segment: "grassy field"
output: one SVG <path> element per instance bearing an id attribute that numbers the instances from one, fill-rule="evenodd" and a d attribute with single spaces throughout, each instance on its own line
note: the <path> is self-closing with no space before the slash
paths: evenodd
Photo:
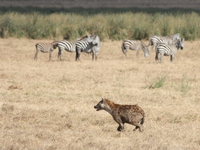
<path id="1" fill-rule="evenodd" d="M 35 149 L 48 150 L 60 149 L 81 150 L 97 150 L 95 149 L 108 150 L 112 149 L 127 150 L 139 149 L 146 150 L 200 150 L 200 144 L 200 73 L 200 49 L 199 51 L 200 41 L 186 41 L 185 46 L 183 51 L 178 51 L 174 63 L 170 63 L 170 58 L 165 56 L 162 64 L 156 64 L 154 60 L 155 52 L 150 49 L 150 57 L 144 58 L 142 50 L 138 59 L 135 51 L 129 51 L 127 59 L 123 56 L 120 48 L 122 41 L 103 41 L 97 62 L 91 62 L 91 55 L 81 54 L 81 62 L 75 62 L 75 53 L 63 52 L 63 61 L 57 61 L 57 49 L 52 53 L 52 61 L 48 63 L 48 54 L 39 53 L 37 62 L 33 59 L 35 51 L 34 43 L 41 42 L 50 42 L 53 40 L 9 39 L 0 39 L 0 49 L 1 53 L 0 58 L 0 126 L 1 130 L 0 135 L 0 149 L 5 150 L 11 149 L 15 150 L 27 149 L 31 150 Z M 143 133 L 138 131 L 133 132 L 133 126 L 125 124 L 125 132 L 117 132 L 118 125 L 106 111 L 95 111 L 94 107 L 102 98 L 107 98 L 119 104 L 137 104 L 143 108 L 146 114 Z"/>

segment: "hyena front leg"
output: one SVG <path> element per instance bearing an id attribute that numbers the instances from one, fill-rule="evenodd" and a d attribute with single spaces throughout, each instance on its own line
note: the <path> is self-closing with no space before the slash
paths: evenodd
<path id="1" fill-rule="evenodd" d="M 117 123 L 119 124 L 119 128 L 118 126 L 117 130 L 120 131 L 124 130 L 124 124 L 121 122 Z"/>
<path id="2" fill-rule="evenodd" d="M 119 116 L 113 115 L 113 118 L 119 125 L 117 129 L 117 131 L 122 131 L 124 128 L 124 124 Z"/>

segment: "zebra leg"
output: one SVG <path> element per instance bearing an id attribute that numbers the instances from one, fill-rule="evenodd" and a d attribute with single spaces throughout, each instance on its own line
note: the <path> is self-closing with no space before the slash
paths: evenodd
<path id="1" fill-rule="evenodd" d="M 36 48 L 36 52 L 34 58 L 36 60 L 37 60 L 38 50 Z"/>
<path id="2" fill-rule="evenodd" d="M 156 52 L 155 61 L 158 62 L 158 54 L 160 53 Z"/>
<path id="3" fill-rule="evenodd" d="M 92 61 L 95 60 L 97 60 L 97 56 L 98 52 L 93 51 L 92 54 Z"/>
<path id="4" fill-rule="evenodd" d="M 160 54 L 160 63 L 162 63 L 162 61 L 164 54 Z"/>
<path id="5" fill-rule="evenodd" d="M 139 57 L 139 50 L 137 50 L 136 55 L 138 59 Z"/>
<path id="6" fill-rule="evenodd" d="M 79 59 L 80 57 L 81 50 L 80 49 L 76 49 L 76 59 L 75 60 L 77 61 L 81 59 Z"/>
<path id="7" fill-rule="evenodd" d="M 62 50 L 59 48 L 58 55 L 58 61 L 62 60 L 61 59 Z"/>
<path id="8" fill-rule="evenodd" d="M 97 53 L 94 53 L 94 56 L 96 62 L 97 60 Z"/>
<path id="9" fill-rule="evenodd" d="M 92 62 L 95 58 L 95 55 L 93 51 L 92 54 Z"/>
<path id="10" fill-rule="evenodd" d="M 97 53 L 95 53 L 95 59 L 97 62 Z"/>
<path id="11" fill-rule="evenodd" d="M 127 49 L 123 49 L 125 50 L 123 52 L 126 57 L 127 57 Z"/>
<path id="12" fill-rule="evenodd" d="M 171 55 L 170 57 L 170 61 L 173 62 L 174 60 L 174 55 Z"/>
<path id="13" fill-rule="evenodd" d="M 52 51 L 49 51 L 49 61 L 51 61 L 51 55 Z"/>

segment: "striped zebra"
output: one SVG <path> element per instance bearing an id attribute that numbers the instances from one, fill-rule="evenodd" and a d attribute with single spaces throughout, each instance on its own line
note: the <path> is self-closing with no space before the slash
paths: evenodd
<path id="1" fill-rule="evenodd" d="M 139 55 L 139 50 L 143 50 L 145 58 L 146 57 L 150 56 L 149 55 L 149 51 L 148 48 L 142 41 L 138 40 L 131 40 L 125 39 L 122 44 L 121 49 L 122 47 L 122 51 L 125 55 L 126 57 L 127 55 L 127 51 L 128 49 L 132 50 L 136 50 L 137 52 L 136 54 L 138 58 Z"/>
<path id="2" fill-rule="evenodd" d="M 184 47 L 184 38 L 180 40 L 177 40 L 172 44 L 158 43 L 156 47 L 156 52 L 155 61 L 158 61 L 158 54 L 160 54 L 160 63 L 162 63 L 163 56 L 170 56 L 170 61 L 173 62 L 175 54 L 176 54 L 178 49 L 181 49 L 181 51 Z"/>
<path id="3" fill-rule="evenodd" d="M 49 62 L 51 59 L 51 54 L 54 49 L 56 49 L 55 43 L 53 42 L 51 43 L 39 43 L 35 44 L 36 49 L 36 53 L 35 54 L 34 59 L 37 60 L 38 52 L 40 51 L 44 53 L 49 53 Z"/>
<path id="4" fill-rule="evenodd" d="M 76 42 L 74 41 L 61 40 L 61 41 L 54 42 L 56 43 L 55 46 L 58 47 L 59 51 L 58 49 L 58 60 L 62 60 L 61 57 L 63 50 L 65 50 L 69 52 L 74 52 L 77 50 L 75 49 L 76 45 L 75 46 Z"/>
<path id="5" fill-rule="evenodd" d="M 150 37 L 149 41 L 149 45 L 147 46 L 151 46 L 153 50 L 156 46 L 158 42 L 159 43 L 172 44 L 173 44 L 173 41 L 177 40 L 181 40 L 180 33 L 178 33 L 168 36 L 154 36 Z"/>
<path id="6" fill-rule="evenodd" d="M 100 39 L 98 35 L 90 36 L 89 34 L 86 38 L 82 38 L 82 39 L 77 41 L 76 44 L 76 61 L 78 61 L 80 57 L 80 53 L 83 52 L 88 53 L 92 53 L 92 60 L 97 60 L 97 56 L 99 51 L 100 51 Z"/>

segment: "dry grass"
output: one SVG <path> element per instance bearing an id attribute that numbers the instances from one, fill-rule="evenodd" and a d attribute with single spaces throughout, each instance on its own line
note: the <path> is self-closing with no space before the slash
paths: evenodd
<path id="1" fill-rule="evenodd" d="M 53 61 L 48 62 L 48 54 L 39 53 L 37 62 L 33 59 L 35 51 L 34 43 L 41 42 L 51 42 L 51 40 L 5 39 L 0 39 L 0 49 L 1 53 L 0 58 L 0 126 L 1 130 L 0 143 L 0 149 L 50 149 L 89 149 L 87 150 L 99 149 L 103 150 L 111 149 L 132 150 L 130 149 L 163 150 L 200 150 L 200 81 L 200 58 L 199 41 L 189 42 L 185 42 L 185 49 L 177 53 L 174 63 L 170 63 L 169 57 L 164 57 L 164 64 L 154 64 L 155 52 L 151 51 L 151 56 L 145 59 L 140 51 L 140 57 L 136 59 L 136 53 L 132 51 L 128 51 L 128 58 L 124 58 L 121 51 L 121 42 L 111 41 L 103 42 L 97 62 L 91 62 L 91 55 L 81 55 L 81 62 L 75 62 L 75 54 L 71 54 L 67 52 L 63 52 L 64 61 L 57 62 L 57 49 L 52 53 Z M 117 103 L 124 104 L 137 104 L 145 110 L 146 114 L 146 119 L 144 125 L 145 130 L 141 134 L 139 131 L 133 132 L 133 126 L 125 124 L 125 131 L 121 133 L 117 131 L 117 125 L 109 114 L 104 111 L 96 112 L 93 107 L 102 97 L 107 98 Z M 155 87 L 156 83 L 162 83 L 161 86 Z"/>

